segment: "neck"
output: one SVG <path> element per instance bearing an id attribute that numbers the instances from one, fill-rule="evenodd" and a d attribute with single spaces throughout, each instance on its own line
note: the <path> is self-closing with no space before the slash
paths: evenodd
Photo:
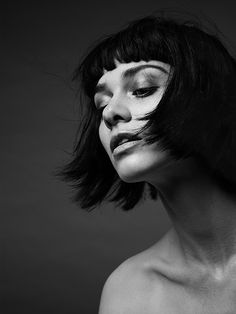
<path id="1" fill-rule="evenodd" d="M 217 267 L 223 267 L 236 260 L 236 195 L 228 194 L 198 165 L 191 159 L 188 161 L 179 162 L 174 173 L 173 169 L 169 169 L 170 176 L 168 176 L 168 168 L 166 171 L 168 179 L 163 182 L 151 182 L 158 190 L 162 201 L 172 221 L 174 230 L 180 244 L 181 249 L 187 259 L 193 259 L 205 265 Z"/>

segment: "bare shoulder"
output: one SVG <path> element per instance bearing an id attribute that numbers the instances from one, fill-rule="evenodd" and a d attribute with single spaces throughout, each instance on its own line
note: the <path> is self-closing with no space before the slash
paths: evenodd
<path id="1" fill-rule="evenodd" d="M 161 299 L 162 289 L 162 285 L 161 280 L 158 279 L 158 275 L 153 272 L 146 262 L 147 258 L 147 254 L 143 252 L 132 257 L 123 262 L 118 268 L 113 271 L 106 281 L 102 292 L 99 311 L 99 314 L 140 314 L 142 313 L 153 314 L 152 307 L 153 301 L 155 298 L 155 311 L 158 307 L 158 299 Z"/>

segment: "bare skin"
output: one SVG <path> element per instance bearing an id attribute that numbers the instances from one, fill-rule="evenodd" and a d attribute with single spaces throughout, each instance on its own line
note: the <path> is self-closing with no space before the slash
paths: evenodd
<path id="1" fill-rule="evenodd" d="M 229 196 L 222 191 L 204 174 L 191 162 L 187 165 L 183 163 L 186 170 L 191 166 L 191 176 L 189 180 L 185 177 L 178 177 L 178 184 L 173 180 L 167 180 L 168 184 L 158 184 L 159 191 L 161 191 L 161 199 L 172 220 L 173 228 L 158 242 L 154 246 L 124 262 L 109 278 L 104 288 L 99 314 L 121 313 L 174 314 L 200 313 L 213 314 L 236 313 L 236 232 L 235 228 L 236 218 L 236 210 L 235 196 Z M 171 189 L 171 181 L 175 187 Z"/>
<path id="2" fill-rule="evenodd" d="M 123 263 L 111 276 L 108 280 L 104 288 L 99 313 L 139 314 L 143 313 L 152 314 L 156 314 L 160 313 L 167 314 L 188 314 L 192 313 L 197 314 L 213 314 L 235 313 L 236 301 L 235 270 L 232 274 L 218 280 L 211 275 L 205 268 L 198 264 L 186 265 L 179 260 L 175 261 L 166 260 L 164 256 L 161 257 L 162 245 L 166 246 L 173 234 L 171 230 L 160 243 L 141 253 Z M 175 252 L 170 253 L 176 258 Z M 183 257 L 179 256 L 180 260 Z"/>
<path id="3" fill-rule="evenodd" d="M 106 103 L 100 128 L 100 138 L 117 172 L 124 181 L 131 182 L 145 181 L 156 187 L 159 192 L 160 198 L 172 221 L 172 227 L 162 239 L 152 247 L 122 263 L 110 276 L 106 282 L 102 294 L 99 314 L 190 314 L 223 314 L 236 313 L 236 196 L 225 192 L 198 163 L 195 159 L 191 158 L 180 161 L 174 161 L 168 158 L 168 152 L 159 151 L 157 146 L 153 146 L 143 149 L 138 146 L 120 157 L 112 154 L 109 147 L 111 135 L 116 132 L 131 130 L 139 126 L 134 118 L 146 108 L 151 109 L 154 99 L 160 99 L 167 81 L 167 76 L 159 71 L 151 74 L 156 76 L 153 84 L 157 84 L 161 87 L 152 95 L 140 98 L 140 88 L 138 93 L 122 78 L 125 70 L 146 62 L 117 65 L 117 69 L 105 74 L 100 83 L 106 83 L 108 92 L 96 96 L 98 105 Z"/>

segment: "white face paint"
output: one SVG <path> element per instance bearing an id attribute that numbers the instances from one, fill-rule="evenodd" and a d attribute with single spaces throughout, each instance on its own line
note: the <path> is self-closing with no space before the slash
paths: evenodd
<path id="1" fill-rule="evenodd" d="M 99 131 L 100 139 L 113 165 L 121 179 L 127 182 L 149 181 L 155 172 L 158 175 L 156 171 L 171 161 L 168 152 L 161 150 L 157 143 L 151 144 L 146 144 L 142 139 L 136 140 L 130 140 L 125 143 L 119 142 L 114 151 L 111 147 L 112 139 L 119 134 L 127 134 L 132 135 L 136 131 L 143 127 L 148 121 L 139 121 L 137 119 L 154 110 L 160 101 L 167 85 L 170 71 L 170 65 L 157 61 L 139 61 L 141 62 L 122 63 L 116 62 L 116 68 L 111 71 L 104 71 L 103 75 L 98 82 L 96 92 L 94 97 L 95 105 L 99 110 L 103 110 Z M 124 137 L 123 141 L 128 141 Z"/>

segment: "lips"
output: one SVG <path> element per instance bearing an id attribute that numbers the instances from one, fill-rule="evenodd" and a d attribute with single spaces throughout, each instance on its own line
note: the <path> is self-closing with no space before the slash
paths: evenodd
<path id="1" fill-rule="evenodd" d="M 110 148 L 112 152 L 118 146 L 122 144 L 127 142 L 140 140 L 141 138 L 136 135 L 134 135 L 130 133 L 120 133 L 112 137 L 110 144 Z"/>

